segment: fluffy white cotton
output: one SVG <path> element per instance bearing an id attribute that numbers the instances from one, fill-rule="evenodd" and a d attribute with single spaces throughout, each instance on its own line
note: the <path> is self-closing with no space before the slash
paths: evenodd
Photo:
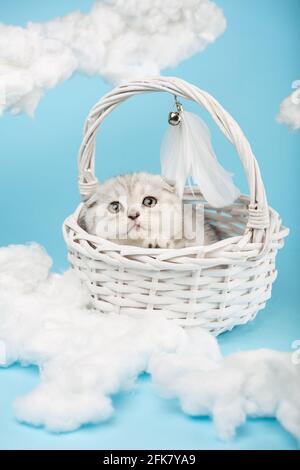
<path id="1" fill-rule="evenodd" d="M 37 244 L 33 244 L 29 245 L 11 245 L 7 247 L 0 247 L 0 285 L 4 293 L 6 288 L 11 292 L 13 290 L 24 292 L 35 290 L 37 285 L 48 278 L 49 270 L 52 265 L 52 261 L 43 248 Z"/>
<path id="2" fill-rule="evenodd" d="M 32 115 L 44 91 L 55 86 L 70 77 L 76 70 L 90 75 L 98 74 L 114 84 L 131 77 L 158 75 L 161 69 L 172 66 L 200 51 L 225 31 L 226 22 L 222 12 L 211 0 L 97 0 L 88 14 L 77 11 L 44 23 L 28 23 L 26 28 L 0 24 L 0 111 L 9 110 L 13 113 L 26 112 Z"/>
<path id="3" fill-rule="evenodd" d="M 169 321 L 155 318 L 152 314 L 141 321 L 124 316 L 100 314 L 88 308 L 89 296 L 72 271 L 68 271 L 62 275 L 48 273 L 52 261 L 42 248 L 35 244 L 26 246 L 11 246 L 0 249 L 0 365 L 7 366 L 17 361 L 23 364 L 37 364 L 40 372 L 40 384 L 32 391 L 16 400 L 14 404 L 15 414 L 19 420 L 57 432 L 72 431 L 86 423 L 96 423 L 108 419 L 113 413 L 112 394 L 133 387 L 137 376 L 144 371 L 148 371 L 165 395 L 179 397 L 184 412 L 194 415 L 211 415 L 214 419 L 218 434 L 225 439 L 233 436 L 237 426 L 243 423 L 247 416 L 275 416 L 287 430 L 300 439 L 300 414 L 298 397 L 300 386 L 300 364 L 294 366 L 289 354 L 265 350 L 240 353 L 222 358 L 217 340 L 207 332 L 196 328 L 185 330 Z"/>
<path id="4" fill-rule="evenodd" d="M 186 336 L 181 329 L 164 321 L 146 319 L 140 322 L 126 317 L 102 315 L 87 309 L 89 298 L 73 272 L 69 271 L 62 275 L 48 273 L 50 262 L 48 255 L 38 245 L 12 246 L 0 250 L 0 365 L 7 365 L 17 361 L 26 364 L 35 364 L 40 367 L 41 383 L 37 388 L 27 395 L 18 399 L 15 404 L 15 412 L 19 419 L 35 425 L 42 425 L 52 431 L 71 431 L 86 423 L 91 422 L 95 423 L 109 417 L 113 411 L 110 395 L 132 386 L 137 375 L 146 369 L 150 356 L 162 350 L 170 350 Z"/>
<path id="5" fill-rule="evenodd" d="M 205 415 L 212 416 L 218 435 L 226 441 L 235 435 L 236 428 L 245 422 L 247 416 L 258 417 L 276 417 L 285 429 L 291 433 L 300 441 L 300 404 L 299 400 L 300 386 L 300 366 L 293 363 L 291 354 L 264 349 L 260 350 L 235 353 L 215 362 L 207 361 L 205 355 L 206 351 L 202 351 L 189 345 L 187 349 L 162 354 L 152 358 L 149 368 L 156 383 L 164 394 L 169 397 L 178 397 L 184 412 L 192 416 Z"/>
<path id="6" fill-rule="evenodd" d="M 277 116 L 277 120 L 282 123 L 286 124 L 290 127 L 295 130 L 300 130 L 300 80 L 297 81 L 293 82 L 292 87 L 294 90 L 292 94 L 286 98 L 284 100 L 281 104 L 280 109 L 279 115 Z"/>

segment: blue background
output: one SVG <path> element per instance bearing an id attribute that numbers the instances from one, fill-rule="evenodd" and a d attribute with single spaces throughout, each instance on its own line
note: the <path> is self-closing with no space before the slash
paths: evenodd
<path id="1" fill-rule="evenodd" d="M 223 9 L 228 22 L 226 33 L 203 52 L 182 63 L 177 68 L 162 71 L 164 75 L 175 75 L 190 81 L 214 95 L 239 123 L 249 139 L 260 165 L 270 204 L 280 212 L 285 224 L 292 229 L 285 248 L 278 256 L 279 277 L 274 287 L 272 299 L 254 322 L 221 336 L 220 343 L 224 353 L 252 348 L 269 347 L 289 351 L 294 339 L 300 339 L 299 284 L 299 205 L 300 135 L 277 123 L 275 119 L 281 101 L 290 91 L 291 82 L 300 77 L 300 66 L 298 57 L 300 37 L 300 0 L 218 0 L 217 4 Z M 71 79 L 45 94 L 34 117 L 5 115 L 0 118 L 0 197 L 1 219 L 0 245 L 36 241 L 44 245 L 54 260 L 54 270 L 61 271 L 67 269 L 66 252 L 60 228 L 64 218 L 73 211 L 79 200 L 76 182 L 76 158 L 81 139 L 83 123 L 90 107 L 111 87 L 98 77 L 90 78 L 77 74 Z M 164 401 L 155 392 L 147 376 L 143 376 L 133 392 L 115 397 L 116 414 L 113 420 L 97 426 L 87 426 L 76 432 L 63 435 L 55 435 L 17 423 L 12 414 L 12 402 L 15 397 L 32 389 L 39 381 L 35 367 L 23 369 L 17 365 L 0 371 L 0 449 L 142 448 L 205 449 L 293 449 L 297 447 L 295 440 L 272 419 L 249 420 L 238 432 L 235 440 L 224 444 L 216 438 L 210 418 L 190 418 L 181 413 L 176 401 Z M 173 105 L 171 96 L 157 94 L 133 98 L 113 112 L 104 124 L 98 138 L 97 171 L 100 179 L 122 172 L 141 170 L 159 172 L 159 147 L 169 108 Z M 28 21 L 44 21 L 78 8 L 87 12 L 93 0 L 70 0 L 41 2 L 37 0 L 0 0 L 0 21 L 23 26 Z M 236 181 L 242 189 L 246 189 L 243 172 L 234 150 L 207 117 L 213 133 L 214 145 L 222 162 L 236 174 Z"/>

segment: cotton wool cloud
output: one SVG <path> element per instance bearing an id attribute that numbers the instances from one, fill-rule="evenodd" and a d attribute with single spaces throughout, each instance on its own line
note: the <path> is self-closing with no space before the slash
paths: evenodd
<path id="1" fill-rule="evenodd" d="M 65 16 L 41 23 L 29 22 L 25 28 L 0 23 L 0 112 L 9 111 L 14 114 L 24 112 L 32 115 L 45 91 L 56 86 L 69 78 L 77 71 L 89 75 L 99 75 L 112 84 L 117 84 L 128 78 L 158 75 L 163 68 L 175 66 L 181 61 L 202 50 L 224 32 L 227 23 L 221 9 L 209 0 L 96 0 L 89 13 L 74 11 Z"/>
<path id="2" fill-rule="evenodd" d="M 277 119 L 280 123 L 284 123 L 294 130 L 300 130 L 300 80 L 298 80 L 293 82 L 292 86 L 293 92 L 287 97 L 283 101 L 280 106 L 280 110 Z"/>
<path id="3" fill-rule="evenodd" d="M 59 274 L 50 273 L 52 261 L 43 248 L 36 244 L 26 245 L 16 245 L 0 248 L 0 366 L 7 367 L 15 362 L 38 365 L 40 382 L 32 391 L 16 399 L 13 405 L 15 415 L 21 421 L 34 426 L 41 426 L 52 432 L 67 432 L 72 431 L 87 423 L 100 423 L 111 418 L 114 412 L 113 394 L 134 388 L 139 374 L 146 371 L 151 375 L 158 393 L 165 398 L 176 397 L 179 401 L 183 412 L 194 416 L 203 415 L 212 417 L 217 433 L 221 439 L 228 440 L 234 436 L 237 428 L 243 424 L 248 416 L 274 416 L 300 443 L 300 411 L 299 402 L 300 378 L 300 364 L 292 359 L 292 353 L 264 350 L 241 352 L 223 357 L 216 338 L 201 328 L 184 329 L 169 320 L 160 319 L 151 315 L 140 320 L 123 315 L 103 314 L 89 309 L 89 296 L 72 270 Z"/>

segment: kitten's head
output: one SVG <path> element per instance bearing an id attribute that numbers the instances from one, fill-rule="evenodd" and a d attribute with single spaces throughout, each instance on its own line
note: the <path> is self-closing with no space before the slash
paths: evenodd
<path id="1" fill-rule="evenodd" d="M 147 173 L 135 173 L 109 179 L 98 187 L 97 191 L 85 205 L 80 218 L 82 226 L 90 233 L 106 239 L 139 245 L 145 240 L 166 239 L 174 239 L 182 229 L 182 203 L 176 192 L 174 183 L 161 176 Z"/>

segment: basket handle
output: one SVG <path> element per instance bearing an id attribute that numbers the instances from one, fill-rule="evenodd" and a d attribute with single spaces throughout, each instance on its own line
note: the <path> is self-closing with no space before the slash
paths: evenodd
<path id="1" fill-rule="evenodd" d="M 83 140 L 79 152 L 79 190 L 83 200 L 89 198 L 95 189 L 98 181 L 95 175 L 95 143 L 97 130 L 106 116 L 120 103 L 132 96 L 148 92 L 167 92 L 196 102 L 208 111 L 223 133 L 236 148 L 243 165 L 247 177 L 250 194 L 249 215 L 247 226 L 248 228 L 260 231 L 269 227 L 269 213 L 265 191 L 258 164 L 254 156 L 250 145 L 238 124 L 211 95 L 195 86 L 181 79 L 174 77 L 153 77 L 141 79 L 132 80 L 115 88 L 104 96 L 91 110 L 85 123 Z"/>

